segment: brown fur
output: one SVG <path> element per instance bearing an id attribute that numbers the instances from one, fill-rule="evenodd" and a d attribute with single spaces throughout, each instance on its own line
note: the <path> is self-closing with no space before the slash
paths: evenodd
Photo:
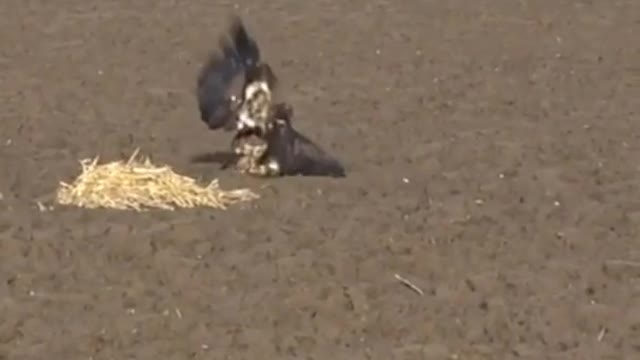
<path id="1" fill-rule="evenodd" d="M 269 116 L 263 129 L 254 129 L 240 132 L 235 140 L 235 152 L 241 156 L 236 163 L 236 168 L 241 172 L 256 176 L 265 177 L 285 176 L 292 175 L 345 177 L 345 171 L 341 164 L 309 139 L 294 129 L 291 124 L 293 110 L 290 105 L 279 103 L 270 107 Z"/>

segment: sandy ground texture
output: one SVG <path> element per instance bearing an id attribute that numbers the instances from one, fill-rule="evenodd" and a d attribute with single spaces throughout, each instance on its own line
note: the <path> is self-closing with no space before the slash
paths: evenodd
<path id="1" fill-rule="evenodd" d="M 464 1 L 378 0 L 178 1 L 12 0 L 0 4 L 0 194 L 0 360 L 75 359 L 339 359 L 640 359 L 640 93 L 639 1 L 495 0 Z M 261 181 L 218 170 L 215 164 L 193 163 L 193 156 L 229 147 L 229 136 L 208 131 L 199 120 L 193 91 L 198 68 L 235 11 L 241 14 L 279 75 L 296 112 L 297 127 L 343 161 L 350 175 L 345 179 L 291 178 Z M 41 212 L 36 202 L 49 203 L 59 181 L 77 176 L 79 159 L 99 155 L 108 161 L 128 156 L 136 148 L 183 173 L 206 180 L 217 176 L 225 187 L 252 186 L 263 199 L 225 211 L 197 210 L 140 214 L 60 208 Z M 420 289 L 407 287 L 396 275 Z"/>

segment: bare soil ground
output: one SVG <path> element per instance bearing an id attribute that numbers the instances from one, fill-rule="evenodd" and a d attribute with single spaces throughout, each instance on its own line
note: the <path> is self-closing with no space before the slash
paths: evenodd
<path id="1" fill-rule="evenodd" d="M 518 359 L 640 359 L 640 80 L 640 4 L 636 1 L 500 0 L 454 1 L 318 0 L 229 1 L 13 0 L 0 4 L 0 194 L 0 359 Z M 193 91 L 196 73 L 235 10 L 241 14 L 277 71 L 296 110 L 296 126 L 344 162 L 350 173 L 346 179 L 292 178 L 261 181 L 218 170 L 217 165 L 192 163 L 194 155 L 228 148 L 229 136 L 208 131 L 198 119 Z M 107 161 L 128 156 L 137 147 L 181 172 L 207 180 L 219 176 L 224 187 L 252 186 L 264 197 L 260 201 L 223 211 L 198 210 L 141 214 L 61 208 L 40 212 L 36 203 L 50 201 L 58 182 L 78 175 L 78 159 L 99 155 Z M 401 283 L 396 273 L 423 290 L 423 297 Z"/>

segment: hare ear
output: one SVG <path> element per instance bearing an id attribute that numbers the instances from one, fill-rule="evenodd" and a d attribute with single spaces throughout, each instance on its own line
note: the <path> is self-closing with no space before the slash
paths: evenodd
<path id="1" fill-rule="evenodd" d="M 274 90 L 278 83 L 278 80 L 274 73 L 272 69 L 267 63 L 261 63 L 256 66 L 249 67 L 245 74 L 245 84 L 248 84 L 256 82 L 261 82 L 266 83 L 270 90 Z"/>
<path id="2" fill-rule="evenodd" d="M 266 81 L 270 89 L 274 89 L 278 84 L 278 80 L 274 73 L 272 67 L 268 64 L 266 63 L 262 63 L 264 64 L 261 64 L 261 72 L 262 70 L 264 80 Z"/>

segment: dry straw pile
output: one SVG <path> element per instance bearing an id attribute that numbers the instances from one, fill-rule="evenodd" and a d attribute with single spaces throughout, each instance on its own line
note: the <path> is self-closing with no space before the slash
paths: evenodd
<path id="1" fill-rule="evenodd" d="M 248 189 L 239 189 L 227 191 L 220 189 L 217 180 L 213 180 L 208 186 L 199 186 L 194 179 L 176 173 L 168 166 L 159 167 L 152 164 L 148 157 L 141 161 L 137 160 L 138 150 L 136 150 L 126 162 L 119 161 L 98 165 L 98 156 L 94 159 L 85 159 L 80 162 L 82 166 L 82 174 L 71 184 L 61 182 L 55 198 L 59 204 L 91 208 L 131 209 L 141 211 L 151 208 L 157 208 L 171 210 L 178 208 L 191 208 L 202 206 L 223 209 L 235 203 L 257 199 L 258 195 Z"/>

